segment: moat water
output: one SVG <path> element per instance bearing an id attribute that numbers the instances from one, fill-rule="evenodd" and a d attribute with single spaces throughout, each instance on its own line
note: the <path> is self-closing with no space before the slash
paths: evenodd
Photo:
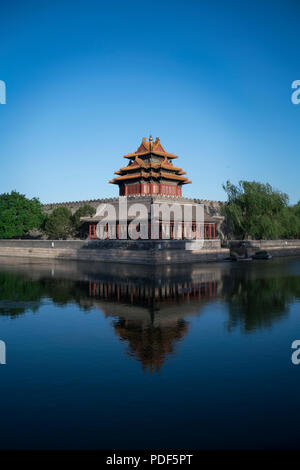
<path id="1" fill-rule="evenodd" d="M 300 337 L 300 258 L 242 263 L 203 264 L 156 269 L 134 266 L 85 263 L 12 260 L 0 258 L 0 339 L 6 343 L 6 365 L 0 365 L 1 402 L 0 449 L 249 449 L 299 448 L 300 400 L 300 366 L 292 363 L 292 342 Z"/>

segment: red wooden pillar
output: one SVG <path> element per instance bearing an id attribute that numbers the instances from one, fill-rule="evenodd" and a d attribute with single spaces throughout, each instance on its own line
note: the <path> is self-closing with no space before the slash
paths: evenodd
<path id="1" fill-rule="evenodd" d="M 213 238 L 212 237 L 211 228 L 212 228 L 212 224 L 210 222 L 209 227 L 209 239 Z"/>
<path id="2" fill-rule="evenodd" d="M 192 231 L 191 236 L 194 237 L 194 235 L 196 232 L 196 223 L 194 222 L 192 222 Z M 196 236 L 195 237 L 196 239 Z"/>
<path id="3" fill-rule="evenodd" d="M 93 238 L 96 239 L 96 226 L 94 223 L 93 228 Z"/>
<path id="4" fill-rule="evenodd" d="M 215 239 L 215 224 L 213 224 L 213 239 Z"/>

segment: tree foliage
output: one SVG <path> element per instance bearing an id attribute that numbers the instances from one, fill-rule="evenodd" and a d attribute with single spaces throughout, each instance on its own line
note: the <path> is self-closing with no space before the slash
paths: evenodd
<path id="1" fill-rule="evenodd" d="M 296 238 L 300 238 L 300 203 L 292 207 L 288 205 L 289 200 L 287 194 L 281 192 L 273 189 L 270 184 L 264 184 L 257 182 L 240 181 L 237 186 L 228 181 L 223 187 L 228 197 L 228 202 L 223 208 L 223 212 L 231 226 L 235 236 L 239 238 L 265 239 Z"/>
<path id="2" fill-rule="evenodd" d="M 66 239 L 72 235 L 74 229 L 72 221 L 72 214 L 70 210 L 65 206 L 61 206 L 54 209 L 52 213 L 47 217 L 45 224 L 45 232 L 49 238 L 54 239 Z"/>
<path id="3" fill-rule="evenodd" d="M 29 231 L 33 229 L 40 229 L 44 220 L 44 216 L 41 203 L 37 198 L 29 199 L 26 196 L 14 191 L 10 193 L 4 193 L 0 195 L 0 238 L 6 238 L 10 239 L 12 238 L 21 237 Z"/>
<path id="4" fill-rule="evenodd" d="M 80 218 L 83 217 L 93 216 L 96 212 L 96 209 L 92 206 L 88 204 L 82 205 L 84 206 L 79 207 L 72 217 L 73 227 L 74 225 L 74 231 L 76 236 L 83 237 L 86 235 L 84 225 Z"/>

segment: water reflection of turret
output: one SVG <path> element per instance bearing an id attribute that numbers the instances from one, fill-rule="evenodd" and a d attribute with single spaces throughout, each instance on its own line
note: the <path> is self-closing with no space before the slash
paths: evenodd
<path id="1" fill-rule="evenodd" d="M 150 325 L 148 327 L 142 326 L 139 322 L 135 322 L 119 317 L 119 319 L 113 322 L 114 329 L 121 341 L 125 341 L 128 345 L 127 354 L 134 359 L 140 362 L 144 371 L 151 371 L 149 372 L 159 371 L 168 356 L 175 353 L 176 344 L 184 338 L 188 330 L 189 323 L 182 319 L 174 320 L 171 325 L 158 326 Z"/>
<path id="2" fill-rule="evenodd" d="M 106 280 L 89 282 L 89 301 L 83 300 L 84 306 L 91 305 L 100 309 L 107 317 L 112 318 L 112 326 L 120 340 L 127 343 L 127 354 L 141 363 L 144 370 L 152 372 L 160 370 L 167 357 L 175 353 L 177 344 L 184 338 L 188 331 L 189 325 L 189 317 L 199 315 L 203 306 L 217 295 L 218 283 L 215 279 L 207 280 L 207 272 L 204 281 L 194 282 L 185 281 L 177 282 L 164 279 L 153 279 L 148 284 L 129 281 L 118 281 Z"/>
<path id="3" fill-rule="evenodd" d="M 250 263 L 221 263 L 163 266 L 157 267 L 147 266 L 106 264 L 53 260 L 49 262 L 42 260 L 1 259 L 0 268 L 0 315 L 6 315 L 16 318 L 27 311 L 37 311 L 44 300 L 51 299 L 56 305 L 65 305 L 73 301 L 83 309 L 99 308 L 107 317 L 113 318 L 115 329 L 124 340 L 126 336 L 124 328 L 133 330 L 137 334 L 137 328 L 141 328 L 140 335 L 148 328 L 176 328 L 179 322 L 189 322 L 188 317 L 201 314 L 204 304 L 218 298 L 228 311 L 228 330 L 238 327 L 245 332 L 270 326 L 288 314 L 291 302 L 300 298 L 300 266 L 299 259 L 261 261 Z M 174 332 L 173 336 L 175 344 L 179 335 Z M 138 351 L 135 339 L 134 344 L 137 359 Z"/>

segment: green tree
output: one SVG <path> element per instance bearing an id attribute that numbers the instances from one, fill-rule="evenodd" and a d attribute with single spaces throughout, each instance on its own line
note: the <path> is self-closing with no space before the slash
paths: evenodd
<path id="1" fill-rule="evenodd" d="M 66 206 L 61 206 L 54 209 L 52 213 L 47 217 L 45 224 L 45 233 L 52 239 L 65 239 L 72 235 L 74 229 L 72 221 L 72 213 Z"/>
<path id="2" fill-rule="evenodd" d="M 72 217 L 73 226 L 74 226 L 75 235 L 81 238 L 86 236 L 86 229 L 84 223 L 79 219 L 82 217 L 92 216 L 96 213 L 96 209 L 92 206 L 88 204 L 84 204 L 83 206 L 79 207 Z"/>
<path id="3" fill-rule="evenodd" d="M 300 239 L 300 201 L 295 205 L 284 209 L 282 216 L 282 224 L 283 238 L 295 238 Z"/>
<path id="4" fill-rule="evenodd" d="M 0 195 L 0 238 L 12 238 L 21 237 L 29 231 L 33 229 L 40 229 L 44 220 L 44 216 L 41 203 L 37 198 L 29 199 L 23 195 L 13 190 L 11 193 L 4 193 Z"/>
<path id="5" fill-rule="evenodd" d="M 285 235 L 286 225 L 290 226 L 291 220 L 290 208 L 288 206 L 288 197 L 285 193 L 275 190 L 268 184 L 264 184 L 257 182 L 240 181 L 237 187 L 228 181 L 223 187 L 228 197 L 228 202 L 223 208 L 223 212 L 232 227 L 235 236 L 242 238 L 265 239 L 276 239 Z"/>

